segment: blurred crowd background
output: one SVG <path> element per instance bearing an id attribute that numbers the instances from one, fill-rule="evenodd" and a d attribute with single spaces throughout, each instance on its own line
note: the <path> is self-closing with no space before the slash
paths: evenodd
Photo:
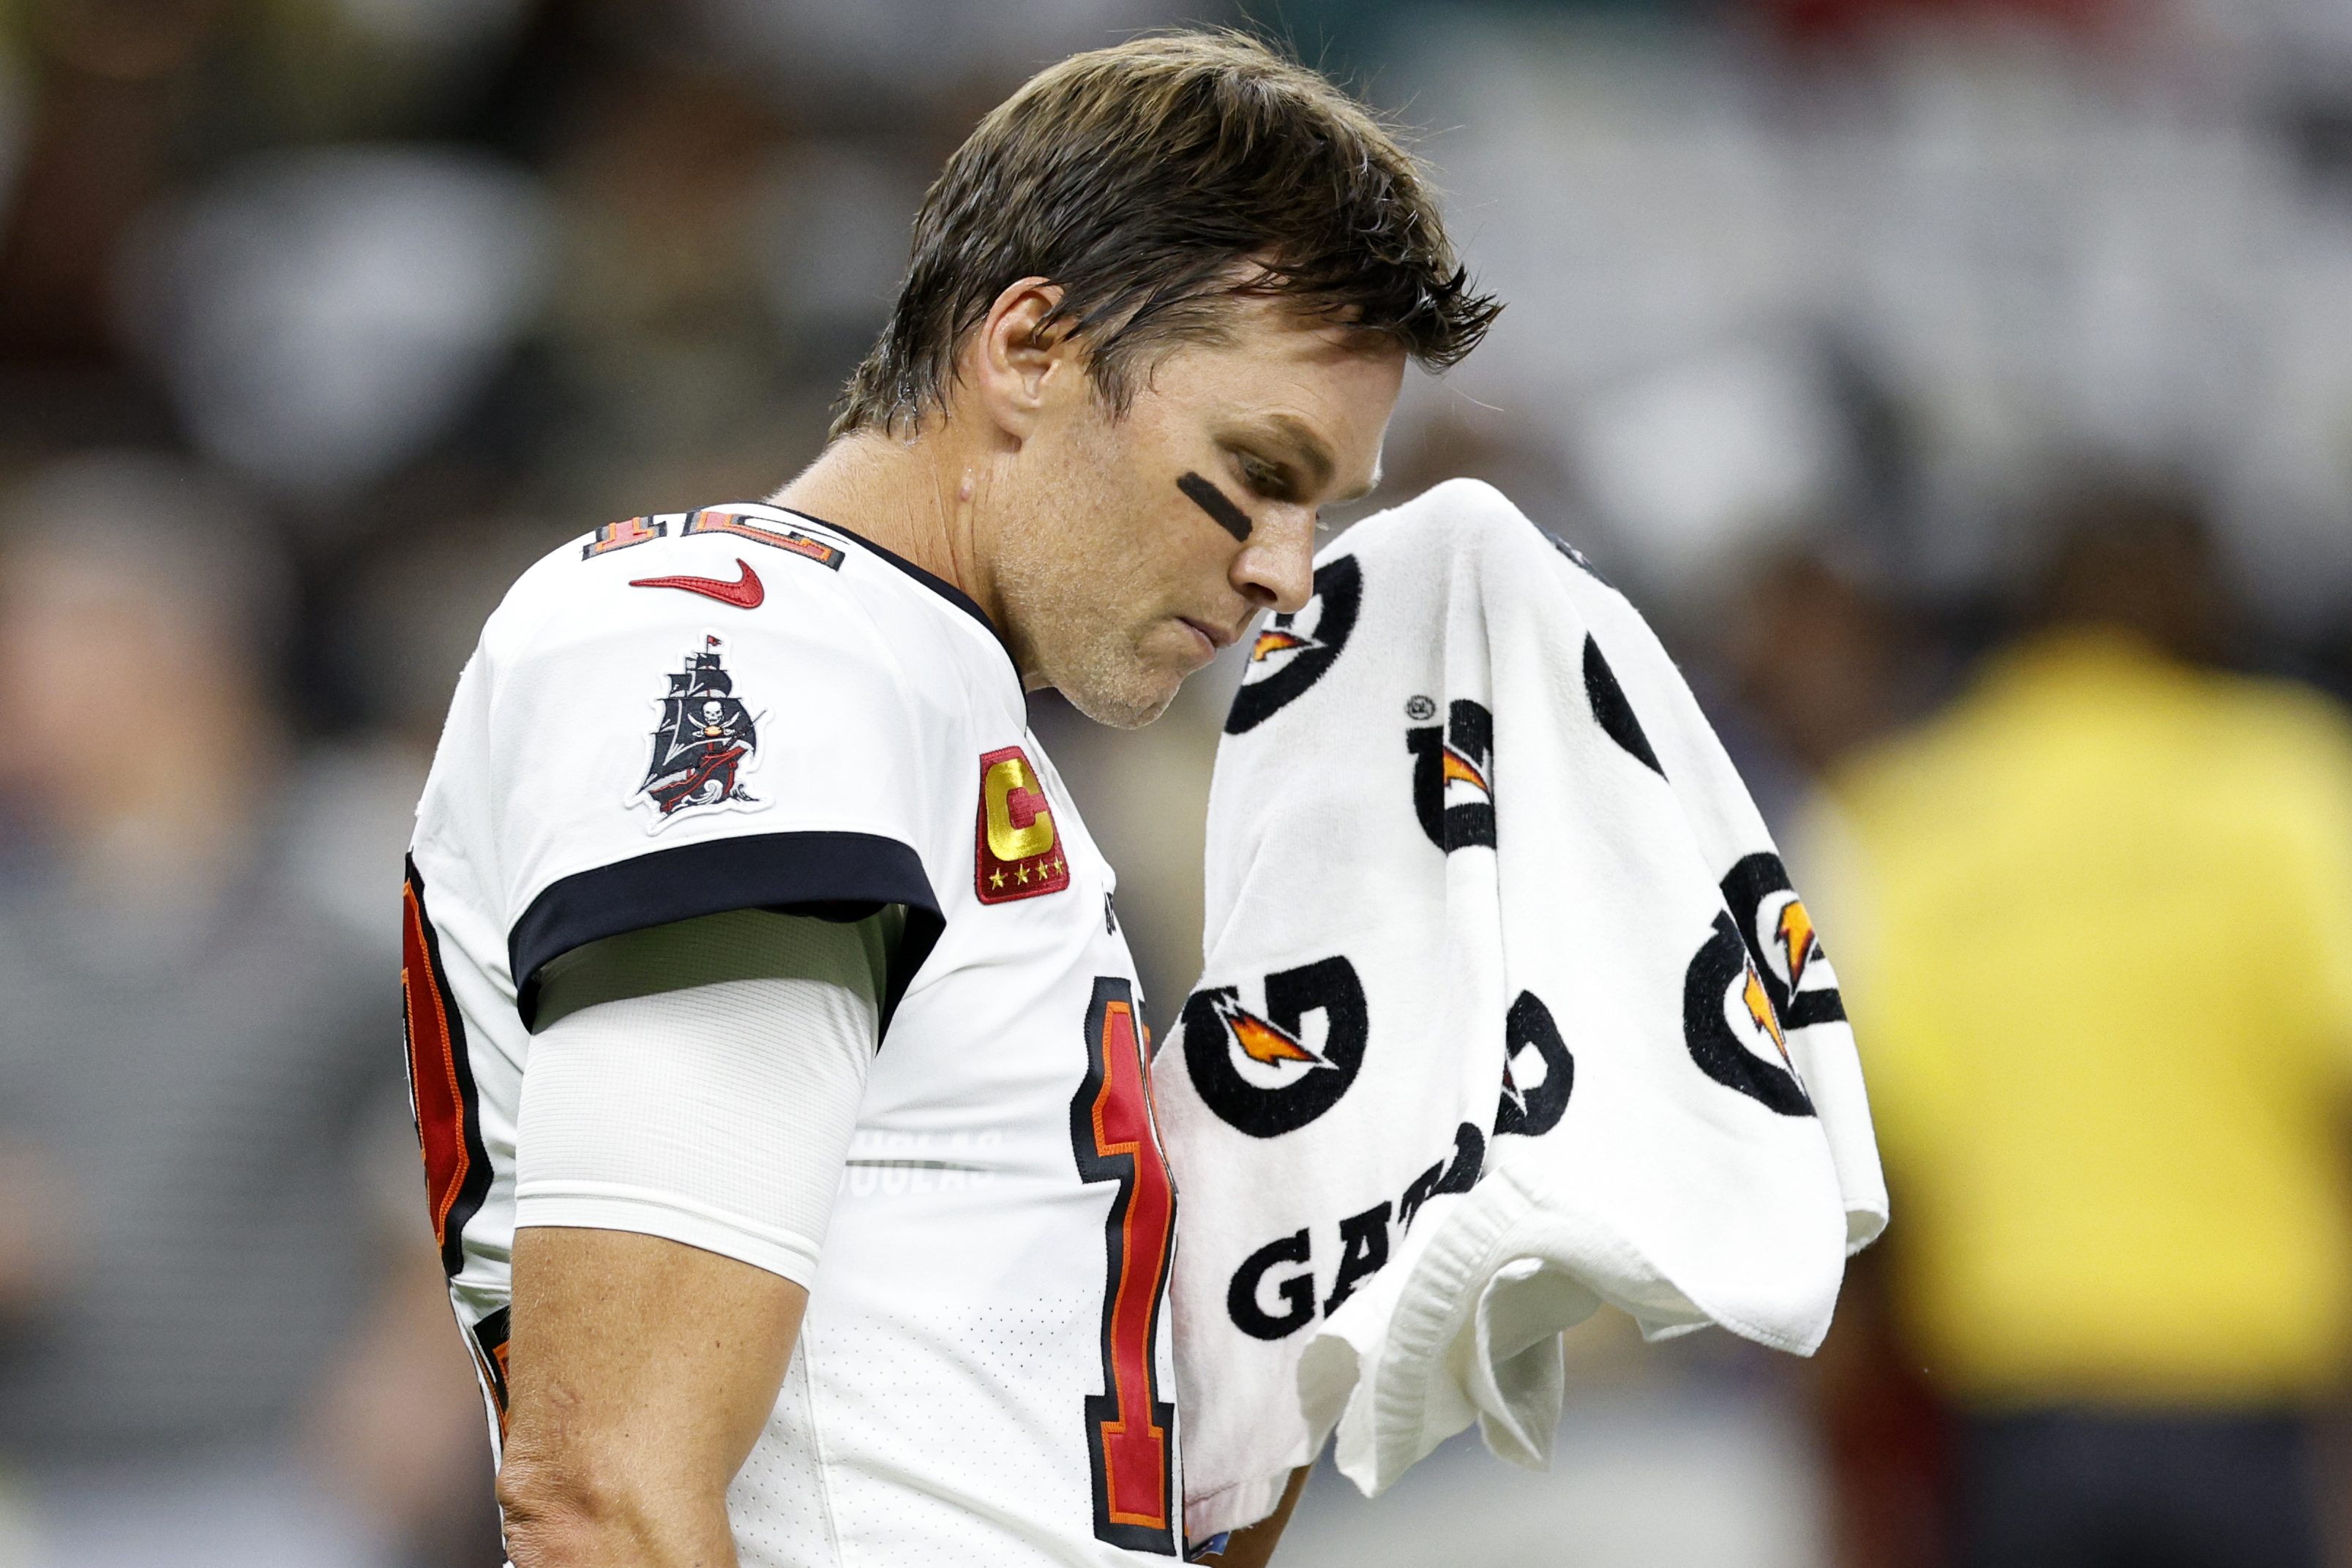
<path id="1" fill-rule="evenodd" d="M 2352 693 L 2352 0 L 0 0 L 0 1564 L 487 1565 L 499 1562 L 480 1412 L 428 1243 L 400 1071 L 394 894 L 411 811 L 449 691 L 484 614 L 530 559 L 605 520 L 767 494 L 818 450 L 832 396 L 882 319 L 925 183 L 982 111 L 1047 60 L 1170 22 L 1240 22 L 1276 35 L 1420 131 L 1470 263 L 1510 304 L 1487 345 L 1449 378 L 1410 384 L 1374 507 L 1466 472 L 1583 549 L 1664 630 L 1773 819 L 1847 988 L 1885 1136 L 1897 1216 L 1812 1364 L 1749 1352 L 1718 1333 L 1647 1349 L 1605 1316 L 1570 1338 L 1572 1399 L 1550 1475 L 1520 1474 L 1457 1441 L 1375 1502 L 1318 1476 L 1283 1553 L 1286 1563 L 1722 1568 L 2307 1563 L 2342 1556 L 2340 1403 L 2352 1316 L 2352 732 L 2327 692 Z M 1205 674 L 1154 729 L 1113 737 L 1041 696 L 1034 721 L 1121 873 L 1121 904 L 1162 1027 L 1197 967 L 1202 809 L 1233 667 Z"/>

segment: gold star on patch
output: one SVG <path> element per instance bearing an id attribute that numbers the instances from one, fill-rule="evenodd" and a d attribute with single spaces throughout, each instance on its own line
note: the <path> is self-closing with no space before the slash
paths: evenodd
<path id="1" fill-rule="evenodd" d="M 1004 879 L 1001 869 L 991 872 L 989 879 L 992 888 L 1002 889 L 1004 884 Z"/>
<path id="2" fill-rule="evenodd" d="M 1024 866 L 1016 865 L 1016 874 L 1019 884 L 1026 885 L 1030 879 L 1028 869 Z"/>
<path id="3" fill-rule="evenodd" d="M 1066 870 L 1066 865 L 1062 858 L 1057 855 L 1054 866 L 1054 870 L 1056 874 L 1061 874 Z"/>

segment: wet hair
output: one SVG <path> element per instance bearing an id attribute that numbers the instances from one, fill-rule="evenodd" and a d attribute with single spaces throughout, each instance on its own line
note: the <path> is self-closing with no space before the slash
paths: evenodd
<path id="1" fill-rule="evenodd" d="M 1152 363 L 1183 343 L 1217 340 L 1237 297 L 1273 298 L 1298 311 L 1397 345 L 1432 370 L 1452 366 L 1476 347 L 1501 305 L 1474 288 L 1446 235 L 1422 166 L 1388 129 L 1326 78 L 1240 32 L 1181 30 L 1070 57 L 1038 74 L 984 119 L 929 190 L 916 217 L 911 261 L 886 329 L 845 390 L 832 432 L 911 432 L 946 402 L 959 349 L 1008 285 L 1041 277 L 1064 291 L 1046 325 L 1066 324 L 1085 342 L 1092 383 L 1114 413 L 1124 413 Z"/>

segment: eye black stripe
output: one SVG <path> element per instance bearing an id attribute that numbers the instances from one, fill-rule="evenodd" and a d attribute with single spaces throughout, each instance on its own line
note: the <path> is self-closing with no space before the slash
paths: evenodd
<path id="1" fill-rule="evenodd" d="M 1194 472 L 1187 471 L 1175 481 L 1181 491 L 1238 540 L 1247 541 L 1254 528 L 1251 518 L 1212 481 Z"/>

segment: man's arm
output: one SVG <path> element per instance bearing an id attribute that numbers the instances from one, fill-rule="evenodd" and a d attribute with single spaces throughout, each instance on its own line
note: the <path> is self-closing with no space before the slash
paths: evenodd
<path id="1" fill-rule="evenodd" d="M 891 930 L 883 915 L 850 925 L 746 910 L 605 939 L 548 967 L 520 1114 L 507 1437 L 499 1490 L 515 1568 L 718 1568 L 736 1563 L 723 1497 L 770 1416 L 799 1328 L 813 1272 L 871 1057 Z"/>
<path id="2" fill-rule="evenodd" d="M 514 1256 L 509 1424 L 498 1487 L 514 1568 L 732 1568 L 737 1562 L 724 1494 L 770 1417 L 798 1331 L 807 1292 L 777 1274 L 667 1239 L 621 1231 L 533 1227 L 518 1231 Z"/>

